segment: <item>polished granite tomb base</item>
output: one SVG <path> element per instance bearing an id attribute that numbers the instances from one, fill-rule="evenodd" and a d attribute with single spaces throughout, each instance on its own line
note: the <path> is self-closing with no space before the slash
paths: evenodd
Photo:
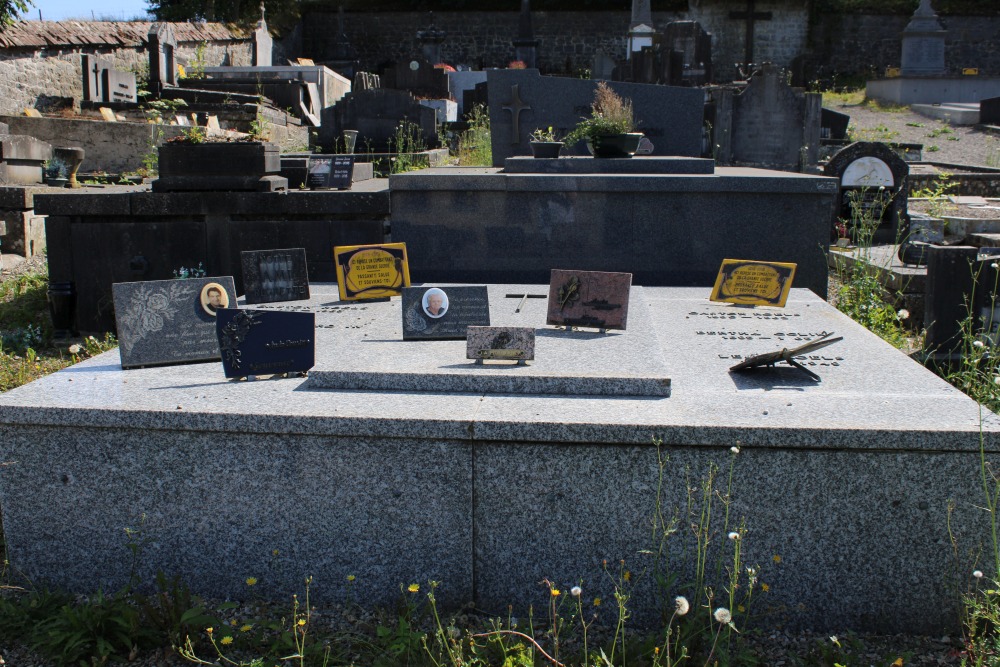
<path id="1" fill-rule="evenodd" d="M 335 285 L 312 285 L 312 301 L 270 305 L 316 312 L 317 362 L 311 377 L 234 382 L 225 380 L 220 362 L 122 371 L 115 350 L 0 396 L 0 462 L 0 500 L 7 553 L 12 568 L 33 580 L 84 593 L 116 589 L 128 581 L 131 559 L 124 527 L 143 527 L 142 579 L 151 582 L 157 569 L 180 575 L 200 594 L 246 596 L 245 577 L 258 577 L 260 594 L 284 600 L 310 574 L 317 602 L 343 599 L 345 576 L 356 575 L 352 597 L 370 604 L 392 604 L 402 583 L 441 581 L 438 597 L 445 605 L 468 603 L 501 616 L 511 603 L 518 614 L 545 602 L 544 578 L 613 601 L 613 589 L 601 563 L 624 560 L 636 583 L 629 606 L 637 626 L 657 624 L 651 556 L 651 519 L 657 506 L 657 438 L 667 456 L 660 504 L 669 519 L 678 508 L 684 527 L 667 542 L 678 584 L 688 583 L 694 557 L 685 515 L 689 489 L 718 465 L 717 490 L 725 495 L 729 465 L 734 465 L 728 527 L 716 498 L 712 547 L 727 564 L 725 533 L 743 523 L 742 558 L 771 590 L 754 598 L 770 624 L 826 630 L 949 632 L 972 565 L 987 571 L 987 562 L 954 564 L 948 529 L 959 538 L 960 554 L 975 553 L 990 535 L 981 499 L 979 458 L 981 427 L 988 458 L 996 456 L 1000 420 L 802 288 L 793 290 L 786 309 L 750 308 L 710 302 L 705 288 L 632 288 L 628 331 L 611 334 L 561 331 L 544 325 L 544 308 L 521 308 L 516 293 L 545 294 L 548 286 L 489 286 L 493 325 L 536 327 L 536 359 L 528 367 L 472 364 L 462 340 L 403 342 L 399 302 L 339 303 Z M 670 396 L 547 395 L 447 387 L 448 375 L 544 378 L 546 373 L 593 374 L 592 383 L 643 369 L 645 358 L 652 373 L 670 379 Z M 745 356 L 792 347 L 830 331 L 845 340 L 800 359 L 822 382 L 787 366 L 734 376 L 727 369 Z M 346 370 L 369 375 L 409 373 L 410 381 L 391 390 L 323 389 L 323 378 Z M 642 339 L 638 356 L 618 355 L 616 345 L 629 338 Z M 682 589 L 663 591 L 667 601 Z"/>

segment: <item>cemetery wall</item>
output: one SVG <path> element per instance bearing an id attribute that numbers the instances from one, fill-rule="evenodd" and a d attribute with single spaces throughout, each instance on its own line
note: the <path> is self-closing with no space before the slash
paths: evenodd
<path id="1" fill-rule="evenodd" d="M 19 114 L 27 107 L 43 109 L 71 97 L 77 105 L 83 94 L 82 85 L 81 54 L 93 54 L 112 59 L 116 69 L 135 72 L 140 81 L 145 78 L 148 68 L 148 58 L 144 40 L 121 40 L 121 32 L 113 33 L 113 38 L 103 42 L 95 38 L 94 31 L 89 31 L 82 44 L 70 44 L 77 26 L 85 32 L 89 23 L 78 22 L 46 23 L 64 26 L 63 34 L 67 42 L 64 46 L 51 42 L 51 36 L 38 40 L 36 35 L 19 35 L 16 30 L 7 31 L 0 43 L 0 114 Z M 230 34 L 228 39 L 219 39 L 192 41 L 178 41 L 177 56 L 184 61 L 193 61 L 200 46 L 204 44 L 202 55 L 206 66 L 251 64 L 251 43 L 249 39 Z M 136 31 L 144 37 L 146 32 Z"/>
<path id="2" fill-rule="evenodd" d="M 860 74 L 899 65 L 901 50 L 900 34 L 911 17 L 900 15 L 859 15 L 811 13 L 806 3 L 791 3 L 778 0 L 757 0 L 754 11 L 771 13 L 770 19 L 754 22 L 754 60 L 790 68 L 797 57 L 805 54 L 814 65 L 806 76 L 815 76 L 818 71 Z M 590 69 L 598 49 L 617 59 L 624 58 L 629 11 L 561 11 L 557 12 L 532 12 L 533 27 L 538 46 L 538 64 L 543 73 L 575 74 Z M 448 34 L 441 47 L 442 59 L 449 64 L 482 67 L 504 67 L 515 58 L 512 41 L 518 33 L 518 12 L 466 12 L 434 12 L 433 24 Z M 415 32 L 431 25 L 427 12 L 350 12 L 345 15 L 345 31 L 365 70 L 377 71 L 389 63 L 407 60 L 421 53 Z M 698 20 L 713 36 L 713 57 L 717 81 L 736 75 L 734 64 L 745 62 L 746 21 L 729 18 L 730 11 L 741 8 L 720 0 L 702 0 L 688 12 L 653 12 L 653 23 L 661 30 L 672 20 Z M 964 67 L 979 67 L 982 74 L 1000 74 L 1000 50 L 997 46 L 1000 17 L 951 15 L 940 18 L 948 30 L 946 61 L 954 71 Z M 302 22 L 302 55 L 321 61 L 332 58 L 333 40 L 329 37 L 337 31 L 337 12 L 308 8 Z"/>
<path id="3" fill-rule="evenodd" d="M 817 62 L 824 64 L 824 74 L 838 73 L 845 74 L 881 75 L 887 67 L 899 67 L 901 56 L 901 34 L 911 18 L 907 16 L 819 14 L 812 23 L 810 49 Z M 945 46 L 945 63 L 949 70 L 958 73 L 962 68 L 978 67 L 981 74 L 1000 75 L 1000 49 L 997 44 L 1000 33 L 1000 16 L 965 16 L 951 15 L 939 17 L 947 32 Z"/>

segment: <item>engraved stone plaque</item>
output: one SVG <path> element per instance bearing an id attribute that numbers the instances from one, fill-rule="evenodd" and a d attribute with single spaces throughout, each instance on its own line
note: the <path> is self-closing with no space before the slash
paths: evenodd
<path id="1" fill-rule="evenodd" d="M 547 319 L 547 324 L 606 329 L 626 329 L 632 274 L 624 273 L 561 270 L 554 268 L 551 272 Z"/>
<path id="2" fill-rule="evenodd" d="M 354 164 L 354 155 L 332 155 L 319 157 L 314 156 L 309 158 L 307 184 L 310 189 L 351 189 Z"/>
<path id="3" fill-rule="evenodd" d="M 534 359 L 535 337 L 535 329 L 530 327 L 491 327 L 469 326 L 467 330 L 467 359 L 485 360 L 526 361 Z"/>
<path id="4" fill-rule="evenodd" d="M 210 361 L 221 359 L 215 330 L 217 312 L 236 303 L 234 280 L 231 276 L 191 279 L 118 283 L 112 286 L 122 368 Z"/>
<path id="5" fill-rule="evenodd" d="M 315 364 L 315 314 L 310 312 L 285 312 L 250 309 L 224 309 L 219 311 L 216 330 L 226 378 L 308 371 Z"/>
<path id="6" fill-rule="evenodd" d="M 488 326 L 490 322 L 489 304 L 486 286 L 458 286 L 442 287 L 424 286 L 404 289 L 402 306 L 403 318 L 403 340 L 434 339 L 464 339 L 467 335 L 467 328 L 471 326 Z"/>
<path id="7" fill-rule="evenodd" d="M 244 284 L 247 304 L 302 300 L 310 298 L 305 249 L 300 247 L 295 249 L 245 251 L 241 253 Z"/>

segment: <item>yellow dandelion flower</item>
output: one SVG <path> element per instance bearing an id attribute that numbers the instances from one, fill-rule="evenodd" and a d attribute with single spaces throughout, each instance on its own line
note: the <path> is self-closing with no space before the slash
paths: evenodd
<path id="1" fill-rule="evenodd" d="M 352 582 L 356 580 L 356 576 L 352 574 L 346 576 L 346 578 L 348 582 Z"/>
<path id="2" fill-rule="evenodd" d="M 419 592 L 419 584 L 415 583 L 408 585 L 408 592 L 412 593 L 416 593 Z"/>
<path id="3" fill-rule="evenodd" d="M 257 584 L 258 582 L 257 578 L 253 577 L 248 577 L 245 581 L 246 585 L 249 586 L 253 586 Z"/>
<path id="4" fill-rule="evenodd" d="M 232 627 L 236 627 L 238 623 L 236 619 L 232 619 L 230 622 L 230 624 Z"/>
<path id="5" fill-rule="evenodd" d="M 561 595 L 561 591 L 558 589 L 554 588 L 550 589 L 550 590 L 552 597 L 557 597 Z"/>
<path id="6" fill-rule="evenodd" d="M 772 559 L 775 564 L 778 564 L 782 562 L 782 560 L 781 556 L 776 554 L 777 555 L 774 555 Z"/>
<path id="7" fill-rule="evenodd" d="M 222 638 L 220 643 L 223 645 L 229 645 L 233 643 L 233 638 L 230 636 L 226 636 Z"/>
<path id="8" fill-rule="evenodd" d="M 632 575 L 630 571 L 626 570 L 624 574 L 624 579 L 626 582 L 630 582 L 632 577 Z"/>
<path id="9" fill-rule="evenodd" d="M 281 552 L 277 549 L 274 549 L 272 552 L 272 556 L 278 556 L 280 553 Z"/>
<path id="10" fill-rule="evenodd" d="M 298 626 L 302 626 L 306 625 L 306 620 L 304 619 L 299 619 L 297 623 Z"/>
<path id="11" fill-rule="evenodd" d="M 207 627 L 206 629 L 206 633 L 210 635 L 214 632 L 213 627 Z"/>
<path id="12" fill-rule="evenodd" d="M 763 583 L 761 585 L 761 590 L 766 593 L 770 590 L 769 584 Z"/>
<path id="13" fill-rule="evenodd" d="M 654 647 L 654 655 L 659 655 L 660 651 L 659 647 Z"/>
<path id="14" fill-rule="evenodd" d="M 903 667 L 904 663 L 902 657 L 898 658 L 892 663 L 891 667 Z"/>
<path id="15" fill-rule="evenodd" d="M 244 633 L 248 632 L 252 629 L 252 625 L 248 624 L 245 624 L 239 628 L 241 632 L 245 632 Z"/>
<path id="16" fill-rule="evenodd" d="M 595 597 L 593 601 L 593 604 L 595 607 L 600 606 L 602 601 L 600 597 Z"/>
<path id="17" fill-rule="evenodd" d="M 741 613 L 744 613 L 746 610 L 745 606 L 741 604 L 737 606 L 737 611 Z"/>

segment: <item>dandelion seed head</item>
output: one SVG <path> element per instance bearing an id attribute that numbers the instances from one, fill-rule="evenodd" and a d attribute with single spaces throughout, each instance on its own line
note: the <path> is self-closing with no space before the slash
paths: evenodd
<path id="1" fill-rule="evenodd" d="M 910 313 L 907 309 L 903 308 L 905 309 L 900 309 L 897 313 L 899 319 L 904 320 L 909 318 L 910 317 Z"/>
<path id="2" fill-rule="evenodd" d="M 734 454 L 739 454 L 741 449 L 737 446 L 731 446 L 730 451 Z"/>
<path id="3" fill-rule="evenodd" d="M 740 534 L 736 531 L 728 533 L 728 539 L 732 540 L 736 540 L 740 539 Z"/>
<path id="4" fill-rule="evenodd" d="M 977 579 L 982 579 L 984 575 L 982 571 L 978 570 L 975 570 L 971 575 Z"/>
<path id="5" fill-rule="evenodd" d="M 683 616 L 687 614 L 690 609 L 689 601 L 683 596 L 677 596 L 675 599 L 675 613 L 679 616 Z"/>
<path id="6" fill-rule="evenodd" d="M 973 346 L 977 348 L 984 348 L 984 344 L 981 340 L 977 340 L 973 342 Z"/>
<path id="7" fill-rule="evenodd" d="M 575 586 L 571 588 L 570 592 L 573 597 L 577 597 L 578 598 L 581 596 L 582 592 L 582 588 L 579 586 Z"/>
<path id="8" fill-rule="evenodd" d="M 69 345 L 68 351 L 72 354 L 79 354 L 82 348 L 79 344 L 74 344 L 70 346 Z"/>
<path id="9" fill-rule="evenodd" d="M 721 624 L 727 624 L 732 621 L 732 617 L 731 612 L 727 609 L 723 607 L 719 607 L 714 611 L 713 616 L 716 621 Z"/>

